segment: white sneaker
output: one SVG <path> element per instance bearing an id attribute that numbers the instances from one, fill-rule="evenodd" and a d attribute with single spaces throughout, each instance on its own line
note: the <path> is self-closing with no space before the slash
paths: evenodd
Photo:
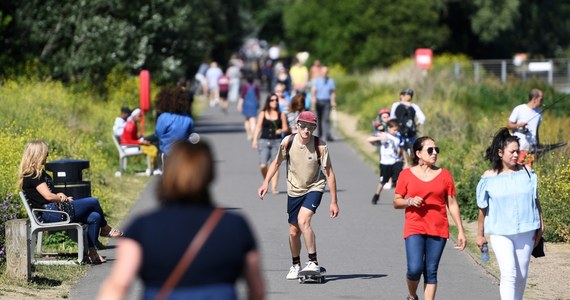
<path id="1" fill-rule="evenodd" d="M 295 264 L 291 266 L 289 271 L 285 279 L 292 280 L 298 279 L 298 274 L 300 270 L 300 265 L 296 264 Z"/>
<path id="2" fill-rule="evenodd" d="M 305 267 L 304 267 L 302 271 L 308 271 L 321 272 L 321 269 L 318 265 L 313 262 L 309 261 L 310 262 L 307 262 Z"/>
<path id="3" fill-rule="evenodd" d="M 153 171 L 153 175 L 162 175 L 162 171 L 159 169 L 157 169 Z"/>

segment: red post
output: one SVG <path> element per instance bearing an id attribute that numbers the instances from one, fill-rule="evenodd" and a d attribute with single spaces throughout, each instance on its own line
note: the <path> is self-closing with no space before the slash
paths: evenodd
<path id="1" fill-rule="evenodd" d="M 150 74 L 148 70 L 141 70 L 139 75 L 140 87 L 140 100 L 141 118 L 142 116 L 141 123 L 141 132 L 144 136 L 144 114 L 150 110 Z"/>

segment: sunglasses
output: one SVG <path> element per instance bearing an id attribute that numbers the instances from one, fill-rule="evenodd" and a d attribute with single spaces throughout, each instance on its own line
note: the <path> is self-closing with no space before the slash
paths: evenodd
<path id="1" fill-rule="evenodd" d="M 279 100 L 276 98 L 271 98 L 270 97 L 269 102 L 276 102 Z"/>
<path id="2" fill-rule="evenodd" d="M 302 130 L 307 129 L 310 131 L 314 131 L 312 130 L 316 129 L 316 125 L 313 125 L 301 123 L 297 123 L 297 124 Z"/>
<path id="3" fill-rule="evenodd" d="M 437 154 L 441 153 L 440 152 L 440 148 L 438 147 L 430 147 L 426 148 L 428 154 L 431 155 L 435 152 Z"/>

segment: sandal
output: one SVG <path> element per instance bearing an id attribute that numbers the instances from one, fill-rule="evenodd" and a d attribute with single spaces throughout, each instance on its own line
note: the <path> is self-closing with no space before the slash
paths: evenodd
<path id="1" fill-rule="evenodd" d="M 112 229 L 108 231 L 110 232 L 105 233 L 104 234 L 102 230 L 100 233 L 100 236 L 105 237 L 114 238 L 118 238 L 123 236 L 123 232 L 122 232 L 119 230 L 114 228 L 110 228 Z"/>
<path id="2" fill-rule="evenodd" d="M 96 265 L 100 264 L 105 263 L 107 262 L 105 258 L 105 257 L 99 255 L 96 250 L 90 250 L 87 257 L 87 263 L 90 264 Z"/>

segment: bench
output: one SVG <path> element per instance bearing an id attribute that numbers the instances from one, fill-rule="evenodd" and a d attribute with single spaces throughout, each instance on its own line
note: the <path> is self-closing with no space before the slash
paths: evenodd
<path id="1" fill-rule="evenodd" d="M 121 176 L 119 175 L 126 170 L 127 166 L 127 158 L 133 156 L 146 155 L 147 162 L 147 173 L 152 173 L 153 168 L 152 167 L 151 157 L 142 152 L 139 146 L 128 146 L 120 145 L 119 140 L 114 134 L 112 137 L 113 141 L 118 151 L 119 155 L 119 171 L 117 176 Z"/>
<path id="2" fill-rule="evenodd" d="M 29 204 L 25 195 L 23 192 L 19 192 L 20 197 L 24 206 L 30 222 L 30 245 L 33 246 L 36 244 L 36 254 L 44 254 L 42 251 L 42 238 L 43 232 L 60 231 L 73 231 L 73 236 L 77 235 L 78 252 L 77 262 L 80 264 L 82 263 L 87 249 L 85 245 L 87 241 L 86 232 L 82 226 L 87 226 L 80 223 L 71 223 L 68 214 L 64 212 L 44 209 L 32 209 Z M 45 223 L 38 219 L 36 212 L 44 212 L 44 211 L 52 213 L 59 213 L 64 215 L 66 219 L 65 221 L 57 222 Z M 33 254 L 32 257 L 32 263 L 38 263 Z"/>

